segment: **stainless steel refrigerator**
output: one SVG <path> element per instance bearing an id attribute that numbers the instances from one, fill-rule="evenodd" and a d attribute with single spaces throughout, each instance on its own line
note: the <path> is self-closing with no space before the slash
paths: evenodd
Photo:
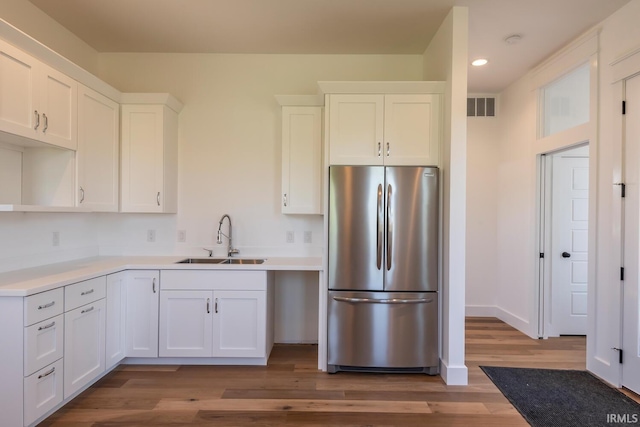
<path id="1" fill-rule="evenodd" d="M 328 371 L 353 370 L 415 371 L 435 374 L 439 373 L 438 326 L 438 248 L 439 224 L 438 169 L 434 167 L 331 166 L 329 187 L 328 298 Z"/>

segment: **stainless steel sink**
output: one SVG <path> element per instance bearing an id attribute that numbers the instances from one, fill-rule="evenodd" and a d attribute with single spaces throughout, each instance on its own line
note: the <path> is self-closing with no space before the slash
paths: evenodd
<path id="1" fill-rule="evenodd" d="M 230 258 L 224 260 L 219 263 L 222 264 L 260 264 L 264 263 L 265 259 L 246 259 L 234 258 Z"/>
<path id="2" fill-rule="evenodd" d="M 189 258 L 177 262 L 177 263 L 192 264 L 219 264 L 223 261 L 225 261 L 228 259 L 222 258 Z"/>
<path id="3" fill-rule="evenodd" d="M 257 259 L 235 258 L 189 258 L 176 262 L 183 264 L 260 264 L 264 263 L 265 259 Z"/>

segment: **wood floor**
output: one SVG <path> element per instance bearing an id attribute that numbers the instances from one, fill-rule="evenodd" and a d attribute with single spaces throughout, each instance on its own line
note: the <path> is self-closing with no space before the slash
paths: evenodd
<path id="1" fill-rule="evenodd" d="M 316 345 L 279 345 L 274 347 L 267 367 L 163 366 L 140 366 L 122 365 L 43 422 L 40 426 L 169 426 L 188 425 L 227 426 L 423 426 L 528 426 L 526 422 L 477 366 L 484 365 L 578 369 L 585 369 L 585 337 L 565 337 L 534 341 L 500 321 L 492 318 L 468 318 L 466 326 L 466 362 L 469 369 L 469 386 L 446 386 L 441 378 L 423 375 L 346 373 L 331 375 L 317 371 Z"/>

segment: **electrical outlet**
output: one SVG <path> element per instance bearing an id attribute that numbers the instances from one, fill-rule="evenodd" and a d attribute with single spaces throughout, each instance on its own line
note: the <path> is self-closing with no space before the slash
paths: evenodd
<path id="1" fill-rule="evenodd" d="M 178 230 L 177 239 L 178 242 L 182 243 L 186 242 L 186 230 Z"/>
<path id="2" fill-rule="evenodd" d="M 312 232 L 310 231 L 305 231 L 304 234 L 304 243 L 312 243 Z"/>
<path id="3" fill-rule="evenodd" d="M 156 230 L 151 229 L 147 231 L 147 242 L 155 242 L 156 240 Z"/>
<path id="4" fill-rule="evenodd" d="M 55 246 L 59 246 L 60 244 L 60 233 L 56 231 L 52 233 L 52 245 Z"/>
<path id="5" fill-rule="evenodd" d="M 286 234 L 286 242 L 289 243 L 294 243 L 295 239 L 294 235 L 294 231 L 287 231 Z"/>

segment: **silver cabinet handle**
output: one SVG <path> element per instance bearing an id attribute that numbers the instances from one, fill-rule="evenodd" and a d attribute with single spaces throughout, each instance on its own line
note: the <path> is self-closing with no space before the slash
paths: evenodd
<path id="1" fill-rule="evenodd" d="M 94 289 L 90 289 L 90 290 L 82 292 L 81 291 L 81 296 L 83 296 L 91 294 L 94 292 Z"/>
<path id="2" fill-rule="evenodd" d="M 38 376 L 38 379 L 41 379 L 50 375 L 54 373 L 55 371 L 55 367 L 52 368 L 52 369 L 45 373 Z"/>
<path id="3" fill-rule="evenodd" d="M 215 301 L 214 305 L 214 309 L 215 313 L 218 313 L 218 298 L 216 298 Z"/>
<path id="4" fill-rule="evenodd" d="M 51 302 L 43 305 L 39 305 L 38 308 L 38 310 L 44 309 L 52 307 L 55 303 L 55 301 L 53 301 Z"/>
<path id="5" fill-rule="evenodd" d="M 85 192 L 82 186 L 80 186 L 80 203 L 84 203 L 83 202 L 85 198 Z"/>
<path id="6" fill-rule="evenodd" d="M 382 201 L 383 193 L 382 184 L 379 184 L 377 191 L 377 234 L 376 232 L 377 245 L 376 263 L 378 271 L 381 269 L 382 255 L 383 239 L 383 205 Z"/>
<path id="7" fill-rule="evenodd" d="M 40 116 L 37 110 L 34 111 L 36 122 L 36 123 L 34 127 L 34 130 L 37 130 L 40 124 Z"/>
<path id="8" fill-rule="evenodd" d="M 160 192 L 157 192 L 157 205 L 160 206 Z"/>
<path id="9" fill-rule="evenodd" d="M 50 328 L 54 326 L 55 326 L 55 321 L 47 325 L 42 326 L 38 328 L 38 331 L 45 330 Z"/>
<path id="10" fill-rule="evenodd" d="M 378 142 L 378 157 L 381 157 L 381 144 L 382 143 Z"/>
<path id="11" fill-rule="evenodd" d="M 392 265 L 392 246 L 393 228 L 393 224 L 391 218 L 392 213 L 391 210 L 391 206 L 392 186 L 389 184 L 387 188 L 387 207 L 386 211 L 387 233 L 387 251 L 386 258 L 387 262 L 386 264 L 387 270 L 390 270 Z"/>
<path id="12" fill-rule="evenodd" d="M 287 207 L 287 195 L 285 192 L 283 198 L 284 207 Z"/>
<path id="13" fill-rule="evenodd" d="M 81 311 L 81 314 L 84 314 L 90 312 L 94 310 L 94 306 L 93 306 L 89 308 Z"/>
<path id="14" fill-rule="evenodd" d="M 390 143 L 388 142 L 386 143 L 387 147 L 387 152 L 386 154 L 388 158 L 390 155 Z"/>
<path id="15" fill-rule="evenodd" d="M 210 298 L 207 298 L 207 302 L 206 304 L 207 310 L 207 314 L 211 313 L 210 312 Z"/>
<path id="16" fill-rule="evenodd" d="M 384 299 L 362 298 L 355 298 L 334 296 L 333 299 L 340 302 L 361 303 L 388 304 L 412 304 L 429 303 L 433 302 L 433 298 L 424 298 L 408 299 L 398 298 Z"/>
<path id="17" fill-rule="evenodd" d="M 153 278 L 152 283 L 152 289 L 153 293 L 156 293 L 156 280 L 157 279 Z"/>
<path id="18" fill-rule="evenodd" d="M 47 133 L 46 132 L 48 128 L 48 117 L 43 113 L 42 115 L 45 121 L 43 129 L 43 133 Z"/>

